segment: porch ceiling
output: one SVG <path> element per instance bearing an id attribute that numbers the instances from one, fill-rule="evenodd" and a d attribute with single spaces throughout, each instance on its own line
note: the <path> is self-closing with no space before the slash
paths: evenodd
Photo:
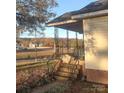
<path id="1" fill-rule="evenodd" d="M 68 30 L 76 32 L 79 32 L 81 35 L 83 32 L 82 21 L 77 21 L 79 22 L 76 22 L 65 24 L 54 26 L 56 27 Z"/>

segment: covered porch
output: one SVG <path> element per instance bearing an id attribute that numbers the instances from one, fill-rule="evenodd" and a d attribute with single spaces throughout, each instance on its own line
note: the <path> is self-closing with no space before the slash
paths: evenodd
<path id="1" fill-rule="evenodd" d="M 82 75 L 84 78 L 87 77 L 87 80 L 93 82 L 105 84 L 107 84 L 107 22 L 108 8 L 108 4 L 107 0 L 101 0 L 94 2 L 81 9 L 76 11 L 68 12 L 62 15 L 47 23 L 47 26 L 52 26 L 56 28 L 60 28 L 76 32 L 82 34 L 83 40 L 82 38 L 83 45 L 82 50 L 83 48 L 82 54 L 83 58 L 82 71 Z M 82 58 L 79 56 L 79 52 L 78 51 L 76 55 L 79 60 Z M 103 42 L 103 46 L 102 47 L 101 42 Z"/>

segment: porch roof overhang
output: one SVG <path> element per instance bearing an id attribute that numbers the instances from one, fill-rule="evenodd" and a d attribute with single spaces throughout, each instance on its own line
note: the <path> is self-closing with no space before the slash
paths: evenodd
<path id="1" fill-rule="evenodd" d="M 62 15 L 47 23 L 47 26 L 52 26 L 64 29 L 69 30 L 76 32 L 83 33 L 83 27 L 82 20 L 86 18 L 101 16 L 109 14 L 108 13 L 108 1 L 106 0 L 98 0 L 100 1 L 96 1 L 91 3 L 85 7 L 79 10 L 65 13 Z"/>

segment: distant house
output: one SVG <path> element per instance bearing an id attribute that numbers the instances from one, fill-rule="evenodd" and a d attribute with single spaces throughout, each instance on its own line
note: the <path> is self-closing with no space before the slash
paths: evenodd
<path id="1" fill-rule="evenodd" d="M 16 50 L 20 50 L 24 48 L 23 44 L 21 43 L 16 42 Z"/>
<path id="2" fill-rule="evenodd" d="M 85 52 L 84 53 L 85 61 L 85 65 L 84 67 L 85 71 L 83 71 L 83 74 L 87 77 L 87 81 L 99 83 L 106 84 L 108 84 L 108 1 L 106 0 L 100 0 L 91 3 L 85 7 L 81 9 L 76 11 L 68 12 L 58 17 L 51 21 L 46 25 L 50 26 L 54 26 L 54 27 L 66 29 L 72 31 L 78 32 L 83 34 L 84 40 L 84 48 Z"/>
<path id="3" fill-rule="evenodd" d="M 35 48 L 35 44 L 34 43 L 30 43 L 29 46 L 29 48 Z"/>
<path id="4" fill-rule="evenodd" d="M 16 43 L 16 50 L 19 50 L 20 48 L 20 44 Z"/>
<path id="5" fill-rule="evenodd" d="M 31 42 L 29 45 L 29 48 L 35 48 L 35 46 L 38 47 L 42 47 L 44 45 L 40 42 L 41 43 L 35 43 Z"/>

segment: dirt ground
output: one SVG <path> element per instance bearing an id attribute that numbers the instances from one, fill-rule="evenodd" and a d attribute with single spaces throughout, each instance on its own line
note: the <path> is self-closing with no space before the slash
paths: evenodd
<path id="1" fill-rule="evenodd" d="M 76 81 L 72 82 L 72 83 L 69 89 L 64 92 L 65 93 L 108 93 L 108 88 L 106 86 L 92 83 L 80 81 Z"/>
<path id="2" fill-rule="evenodd" d="M 69 81 L 63 82 L 57 81 L 55 82 L 54 82 L 50 84 L 43 86 L 44 87 L 40 87 L 33 89 L 34 90 L 30 93 L 108 93 L 108 89 L 105 85 L 101 85 L 87 82 L 81 81 L 75 81 L 71 82 Z M 59 87 L 60 85 L 60 89 L 55 87 Z M 57 90 L 56 92 L 55 90 L 56 88 Z M 54 89 L 54 92 L 53 90 Z"/>

